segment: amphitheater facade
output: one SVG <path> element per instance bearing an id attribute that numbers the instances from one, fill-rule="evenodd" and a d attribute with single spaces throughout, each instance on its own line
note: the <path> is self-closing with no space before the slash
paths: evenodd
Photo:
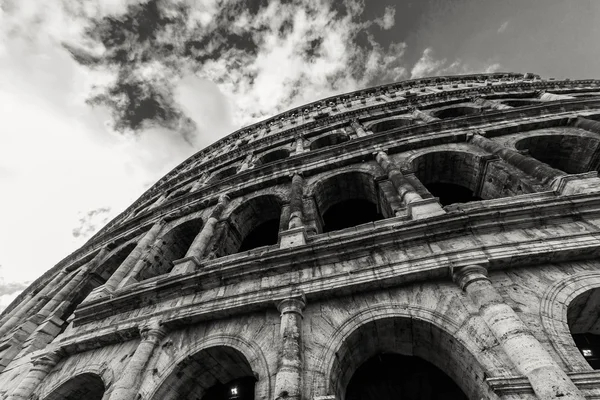
<path id="1" fill-rule="evenodd" d="M 496 73 L 410 80 L 339 95 L 299 107 L 235 132 L 194 155 L 166 175 L 87 243 L 39 278 L 0 316 L 0 399 L 193 400 L 524 399 L 600 399 L 600 191 L 600 80 L 545 80 L 534 74 Z"/>

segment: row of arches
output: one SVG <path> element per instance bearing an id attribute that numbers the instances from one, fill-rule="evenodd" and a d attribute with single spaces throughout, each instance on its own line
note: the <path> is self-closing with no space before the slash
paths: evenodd
<path id="1" fill-rule="evenodd" d="M 486 378 L 496 376 L 502 369 L 504 361 L 489 355 L 487 360 L 477 353 L 479 347 L 490 346 L 484 341 L 478 344 L 465 342 L 434 316 L 419 313 L 399 316 L 388 310 L 382 313 L 376 308 L 358 314 L 342 325 L 330 339 L 333 345 L 324 345 L 321 357 L 317 358 L 316 372 L 304 387 L 310 386 L 313 396 L 330 394 L 341 400 L 390 400 L 400 398 L 411 400 L 421 400 L 486 398 Z M 257 345 L 227 336 L 222 338 L 209 337 L 154 373 L 158 378 L 151 388 L 146 387 L 140 399 L 149 400 L 250 400 L 273 397 L 271 391 L 274 377 Z M 600 288 L 594 287 L 579 294 L 565 307 L 571 338 L 552 338 L 564 344 L 571 340 L 570 348 L 588 363 L 588 370 L 599 369 L 598 350 L 600 303 Z M 106 382 L 101 373 L 83 372 L 48 389 L 41 400 L 76 399 L 101 400 L 110 390 L 111 382 Z M 484 334 L 476 329 L 468 336 Z"/>
<path id="2" fill-rule="evenodd" d="M 400 164 L 408 167 L 405 176 L 423 198 L 437 198 L 442 206 L 514 196 L 548 189 L 523 172 L 469 144 L 452 144 L 412 151 L 395 156 Z M 311 234 L 328 233 L 396 216 L 403 212 L 396 191 L 373 160 L 367 163 L 332 171 L 306 179 L 303 201 L 306 224 Z M 214 242 L 206 257 L 220 257 L 278 243 L 279 233 L 287 229 L 289 214 L 285 192 L 279 189 L 280 194 L 267 192 L 234 202 L 224 215 L 217 229 Z M 562 127 L 503 136 L 505 144 L 567 173 L 574 174 L 597 170 L 600 166 L 600 137 L 576 128 Z M 164 234 L 148 265 L 137 279 L 142 280 L 170 272 L 174 261 L 184 257 L 187 250 L 204 225 L 201 217 L 180 224 Z M 132 245 L 127 245 L 115 260 L 108 263 L 115 266 L 131 251 Z"/>

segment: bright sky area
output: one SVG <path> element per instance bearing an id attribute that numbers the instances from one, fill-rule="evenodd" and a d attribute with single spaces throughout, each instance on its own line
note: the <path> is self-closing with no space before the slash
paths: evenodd
<path id="1" fill-rule="evenodd" d="M 162 31 L 160 41 L 177 43 L 167 55 L 146 47 L 151 59 L 132 67 L 135 77 L 171 94 L 169 106 L 189 122 L 184 129 L 155 123 L 150 119 L 134 130 L 115 131 L 114 113 L 104 105 L 90 106 L 85 100 L 114 83 L 119 70 L 106 64 L 93 67 L 76 62 L 68 49 L 78 49 L 102 58 L 111 50 L 84 34 L 91 21 L 108 17 L 121 18 L 128 12 L 127 6 L 147 5 L 148 1 L 123 0 L 0 0 L 0 181 L 3 189 L 0 204 L 0 310 L 41 274 L 84 243 L 104 224 L 121 212 L 159 178 L 195 152 L 240 127 L 300 104 L 368 86 L 423 76 L 492 71 L 534 72 L 548 78 L 600 78 L 600 0 L 357 0 L 255 1 L 251 2 L 204 0 L 153 1 L 164 15 L 173 15 L 181 5 L 188 10 L 182 20 L 185 31 Z M 190 36 L 196 39 L 193 52 L 177 51 L 190 43 Z"/>

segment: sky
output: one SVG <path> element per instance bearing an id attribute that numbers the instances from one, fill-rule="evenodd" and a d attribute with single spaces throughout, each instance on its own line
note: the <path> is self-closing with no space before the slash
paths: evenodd
<path id="1" fill-rule="evenodd" d="M 299 0 L 230 0 L 0 0 L 0 221 L 0 310 L 7 306 L 28 284 L 84 243 L 107 222 L 119 214 L 158 179 L 195 152 L 235 130 L 304 103 L 369 86 L 425 76 L 498 71 L 533 72 L 547 78 L 600 78 L 600 0 Z"/>

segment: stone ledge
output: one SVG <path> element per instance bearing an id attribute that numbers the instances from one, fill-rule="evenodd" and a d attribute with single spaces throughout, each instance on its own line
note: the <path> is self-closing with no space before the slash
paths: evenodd
<path id="1" fill-rule="evenodd" d="M 534 394 L 533 390 L 529 381 L 525 376 L 512 376 L 510 377 L 503 377 L 487 378 L 486 381 L 495 393 L 500 395 Z M 600 371 L 587 371 L 583 372 L 568 372 L 567 374 L 569 377 L 577 387 L 582 390 L 591 389 L 596 389 L 600 388 Z M 592 399 L 600 398 L 600 396 L 595 396 L 591 397 L 585 396 L 589 399 L 594 398 Z"/>

